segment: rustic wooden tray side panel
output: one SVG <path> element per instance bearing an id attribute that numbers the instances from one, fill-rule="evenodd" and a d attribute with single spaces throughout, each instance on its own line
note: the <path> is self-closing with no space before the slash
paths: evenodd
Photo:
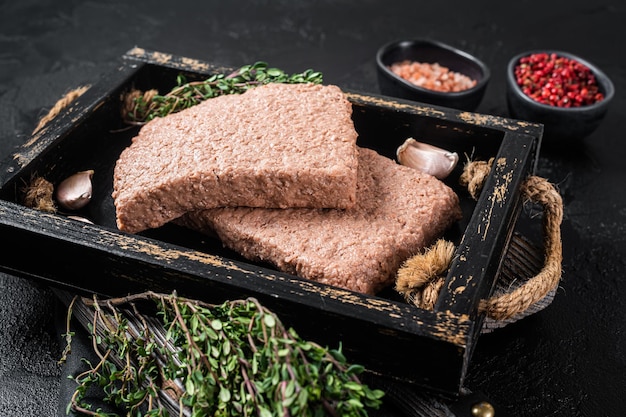
<path id="1" fill-rule="evenodd" d="M 488 295 L 519 206 L 517 187 L 520 181 L 534 170 L 542 128 L 501 118 L 483 116 L 366 94 L 346 92 L 353 105 L 355 126 L 359 134 L 359 143 L 392 158 L 398 145 L 411 136 L 456 151 L 473 159 L 506 158 L 506 169 L 494 168 L 482 199 L 474 202 L 457 182 L 462 166 L 458 167 L 447 182 L 461 197 L 464 217 L 445 237 L 462 245 L 459 251 L 474 259 L 452 265 L 449 277 L 454 293 L 444 293 L 435 311 L 421 310 L 388 293 L 373 297 L 329 287 L 279 272 L 266 265 L 250 263 L 220 245 L 217 240 L 170 225 L 134 236 L 118 232 L 115 226 L 115 210 L 111 199 L 113 165 L 122 149 L 127 146 L 138 128 L 128 128 L 122 123 L 119 107 L 120 94 L 131 88 L 158 88 L 163 94 L 174 86 L 176 75 L 182 72 L 190 79 L 200 79 L 210 73 L 228 71 L 203 62 L 135 48 L 127 54 L 114 74 L 109 74 L 0 166 L 0 233 L 11 245 L 0 253 L 0 270 L 83 293 L 116 296 L 148 290 L 179 293 L 214 303 L 251 296 L 259 299 L 304 336 L 335 347 L 341 342 L 350 360 L 365 365 L 369 370 L 450 395 L 458 395 L 481 321 L 475 313 L 479 298 Z M 86 169 L 95 169 L 93 202 L 81 213 L 95 221 L 96 225 L 88 225 L 57 214 L 45 214 L 20 205 L 20 190 L 35 173 L 55 183 L 71 173 Z M 503 187 L 506 204 L 494 206 L 488 197 L 496 187 Z M 490 222 L 489 234 L 481 240 L 471 236 L 486 222 Z M 503 185 L 502 180 L 512 173 L 512 180 Z M 72 255 L 60 258 L 59 252 Z"/>

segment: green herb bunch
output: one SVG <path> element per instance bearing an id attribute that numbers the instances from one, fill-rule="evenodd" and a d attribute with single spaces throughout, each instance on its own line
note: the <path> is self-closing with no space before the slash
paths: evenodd
<path id="1" fill-rule="evenodd" d="M 157 117 L 163 117 L 190 107 L 208 99 L 227 94 L 240 94 L 251 88 L 268 83 L 313 83 L 318 84 L 322 83 L 323 77 L 321 73 L 309 69 L 297 74 L 287 74 L 281 69 L 269 67 L 266 62 L 259 61 L 251 65 L 244 66 L 229 74 L 215 74 L 203 81 L 188 82 L 182 74 L 177 77 L 177 86 L 165 95 L 161 95 L 155 90 L 150 90 L 143 93 L 137 90 L 132 90 L 124 96 L 123 117 L 127 124 L 141 125 Z"/>
<path id="2" fill-rule="evenodd" d="M 278 317 L 253 298 L 226 302 L 220 305 L 212 305 L 171 295 L 143 293 L 138 295 L 102 302 L 82 299 L 69 308 L 84 315 L 87 309 L 93 314 L 89 327 L 100 362 L 75 378 L 78 385 L 68 409 L 88 415 L 115 416 L 94 408 L 86 402 L 88 392 L 97 386 L 103 391 L 105 401 L 125 411 L 127 416 L 309 416 L 367 416 L 367 408 L 379 408 L 384 393 L 361 383 L 358 376 L 363 370 L 362 366 L 348 363 L 340 348 L 331 350 L 300 338 L 294 330 L 285 328 Z M 138 302 L 152 302 L 153 314 L 141 313 Z"/>

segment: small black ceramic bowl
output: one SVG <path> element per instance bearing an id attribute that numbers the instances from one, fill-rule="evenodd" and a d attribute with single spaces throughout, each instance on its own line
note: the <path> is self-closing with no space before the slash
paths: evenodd
<path id="1" fill-rule="evenodd" d="M 490 78 L 490 71 L 484 63 L 475 57 L 465 52 L 440 42 L 426 39 L 417 39 L 415 40 L 403 40 L 391 42 L 381 47 L 378 51 L 376 57 L 378 80 L 380 91 L 383 95 L 396 97 L 429 104 L 469 111 L 475 110 L 481 102 Z M 395 74 L 390 68 L 392 64 L 401 62 L 405 60 L 431 64 L 438 64 L 452 71 L 466 76 L 476 81 L 474 87 L 458 92 L 443 92 L 420 87 L 413 83 Z"/>
<path id="2" fill-rule="evenodd" d="M 510 116 L 515 119 L 544 124 L 544 138 L 549 139 L 562 140 L 581 139 L 592 133 L 598 126 L 603 119 L 614 95 L 614 87 L 612 82 L 606 74 L 593 64 L 582 58 L 567 52 L 548 50 L 535 50 L 518 54 L 509 61 L 506 78 L 507 86 L 507 100 Z M 533 99 L 523 92 L 516 80 L 515 71 L 521 59 L 539 53 L 554 54 L 558 57 L 574 60 L 588 68 L 595 78 L 599 91 L 604 97 L 601 101 L 597 101 L 578 107 L 564 107 L 548 104 L 543 104 Z"/>

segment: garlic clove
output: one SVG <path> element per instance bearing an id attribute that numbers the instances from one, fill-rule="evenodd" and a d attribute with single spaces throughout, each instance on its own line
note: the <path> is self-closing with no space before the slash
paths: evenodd
<path id="1" fill-rule="evenodd" d="M 91 200 L 92 194 L 92 177 L 95 171 L 91 170 L 87 170 L 76 173 L 62 181 L 58 186 L 56 192 L 56 198 L 59 205 L 68 210 L 77 210 L 84 207 Z"/>
<path id="2" fill-rule="evenodd" d="M 434 176 L 439 179 L 444 179 L 450 174 L 457 164 L 459 159 L 458 154 L 426 143 L 419 142 L 412 138 L 408 138 L 397 150 L 397 157 L 400 164 L 417 169 L 421 171 Z"/>

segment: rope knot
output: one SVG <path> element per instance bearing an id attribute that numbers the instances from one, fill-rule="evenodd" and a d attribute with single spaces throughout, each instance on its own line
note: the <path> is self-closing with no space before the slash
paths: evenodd
<path id="1" fill-rule="evenodd" d="M 474 200 L 478 200 L 479 195 L 488 176 L 495 158 L 490 158 L 489 161 L 473 161 L 466 164 L 462 173 L 459 179 L 459 183 L 467 188 L 471 196 Z"/>
<path id="2" fill-rule="evenodd" d="M 407 260 L 402 268 L 398 271 L 396 283 L 396 290 L 401 293 L 412 303 L 421 308 L 428 309 L 433 309 L 440 291 L 445 281 L 445 275 L 454 254 L 455 248 L 453 243 L 440 239 L 432 246 L 426 249 L 425 252 L 416 255 Z"/>

